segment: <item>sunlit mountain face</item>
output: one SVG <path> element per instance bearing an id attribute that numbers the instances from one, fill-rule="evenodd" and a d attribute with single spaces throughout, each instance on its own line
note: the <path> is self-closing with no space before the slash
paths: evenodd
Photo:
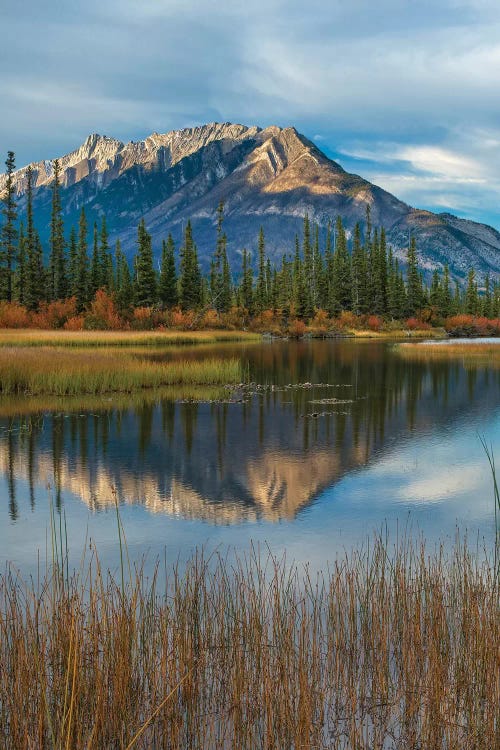
<path id="1" fill-rule="evenodd" d="M 141 141 L 125 143 L 110 137 L 93 134 L 79 147 L 60 158 L 63 188 L 62 201 L 66 226 L 77 225 L 80 209 L 85 206 L 90 225 L 105 214 L 112 239 L 120 239 L 125 252 L 131 255 L 136 251 L 137 225 L 143 217 L 153 238 L 154 251 L 159 255 L 162 241 L 171 232 L 178 245 L 188 218 L 192 223 L 201 261 L 206 269 L 214 249 L 217 207 L 222 200 L 225 204 L 225 228 L 231 262 L 239 266 L 241 249 L 255 250 L 260 226 L 264 228 L 268 253 L 276 261 L 285 253 L 293 253 L 295 235 L 300 234 L 305 213 L 319 226 L 324 244 L 327 224 L 342 216 L 349 235 L 358 221 L 365 227 L 366 209 L 370 207 L 373 225 L 386 227 L 389 242 L 404 263 L 410 233 L 416 236 L 422 270 L 427 276 L 447 263 L 453 275 L 462 280 L 473 266 L 480 274 L 500 272 L 500 233 L 491 227 L 444 213 L 439 214 L 413 208 L 393 195 L 359 176 L 346 171 L 294 128 L 272 126 L 264 129 L 229 123 L 211 123 L 206 125 L 161 134 L 155 133 Z M 45 160 L 33 164 L 35 220 L 43 241 L 49 240 L 53 162 Z M 14 174 L 20 219 L 25 218 L 27 171 L 26 166 Z M 6 177 L 0 174 L 0 194 L 6 185 Z"/>

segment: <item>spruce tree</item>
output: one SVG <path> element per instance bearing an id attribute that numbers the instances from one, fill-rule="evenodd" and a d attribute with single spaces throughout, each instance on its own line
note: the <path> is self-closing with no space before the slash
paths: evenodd
<path id="1" fill-rule="evenodd" d="M 419 275 L 415 238 L 412 236 L 409 244 L 407 262 L 407 314 L 410 316 L 414 315 L 422 306 L 422 286 L 420 274 Z"/>
<path id="2" fill-rule="evenodd" d="M 134 291 L 132 278 L 129 265 L 125 256 L 121 248 L 120 240 L 117 240 L 115 250 L 115 260 L 116 274 L 114 282 L 116 304 L 121 312 L 129 309 L 133 301 Z"/>
<path id="3" fill-rule="evenodd" d="M 27 268 L 27 263 L 26 240 L 23 223 L 21 223 L 19 233 L 18 254 L 15 284 L 16 299 L 21 305 L 25 305 Z"/>
<path id="4" fill-rule="evenodd" d="M 472 267 L 468 274 L 467 286 L 465 296 L 465 313 L 472 315 L 477 315 L 479 310 L 479 302 L 478 289 L 476 279 L 475 271 Z"/>
<path id="5" fill-rule="evenodd" d="M 193 238 L 191 221 L 188 221 L 185 229 L 183 243 L 180 252 L 180 281 L 179 279 L 180 304 L 184 310 L 191 309 L 197 309 L 201 305 L 203 296 L 201 272 L 199 267 L 197 251 Z"/>
<path id="6" fill-rule="evenodd" d="M 245 309 L 251 313 L 253 312 L 253 272 L 248 251 L 244 247 L 242 255 L 242 265 L 240 289 L 240 303 Z"/>
<path id="7" fill-rule="evenodd" d="M 169 308 L 174 307 L 178 302 L 177 276 L 176 272 L 175 255 L 175 245 L 171 234 L 169 234 L 167 240 L 162 242 L 162 253 L 160 275 L 159 279 L 158 294 L 162 306 Z"/>
<path id="8" fill-rule="evenodd" d="M 142 219 L 138 227 L 138 237 L 137 241 L 138 247 L 135 263 L 135 304 L 139 306 L 149 307 L 154 305 L 156 301 L 156 276 L 153 265 L 152 240 L 151 235 L 147 232 L 144 219 Z"/>
<path id="9" fill-rule="evenodd" d="M 268 291 L 266 285 L 266 263 L 265 240 L 263 227 L 260 227 L 258 242 L 258 273 L 255 292 L 255 308 L 257 313 L 261 313 L 268 307 Z"/>
<path id="10" fill-rule="evenodd" d="M 354 313 L 358 315 L 368 312 L 368 303 L 367 294 L 368 290 L 367 269 L 367 263 L 365 251 L 361 241 L 361 228 L 359 222 L 355 226 L 353 236 L 352 263 L 352 309 Z"/>
<path id="11" fill-rule="evenodd" d="M 25 303 L 30 310 L 35 310 L 45 295 L 45 286 L 42 249 L 39 237 L 34 225 L 33 208 L 33 174 L 32 169 L 30 166 L 27 171 L 27 187 L 26 194 L 27 198 L 26 211 L 26 239 L 25 243 L 26 249 L 26 280 Z"/>
<path id="12" fill-rule="evenodd" d="M 78 246 L 76 229 L 73 225 L 70 231 L 69 248 L 68 271 L 68 289 L 70 296 L 76 296 L 77 292 L 78 266 Z"/>
<path id="13" fill-rule="evenodd" d="M 96 293 L 101 286 L 102 273 L 100 253 L 99 250 L 98 231 L 97 222 L 94 222 L 93 229 L 93 249 L 91 258 L 90 271 L 88 282 L 88 291 L 89 301 L 94 298 Z"/>
<path id="14" fill-rule="evenodd" d="M 4 217 L 0 240 L 0 292 L 1 298 L 6 299 L 9 303 L 13 298 L 13 273 L 16 256 L 16 252 L 17 230 L 15 224 L 17 217 L 17 207 L 15 197 L 15 189 L 13 177 L 15 169 L 15 157 L 14 152 L 8 151 L 6 162 L 6 173 L 7 177 L 5 193 L 2 199 L 3 204 L 2 213 Z"/>
<path id="15" fill-rule="evenodd" d="M 114 287 L 114 274 L 113 259 L 110 247 L 106 219 L 103 214 L 101 221 L 101 225 L 99 237 L 99 247 L 100 269 L 99 287 L 108 289 L 108 291 L 112 291 Z"/>
<path id="16" fill-rule="evenodd" d="M 352 304 L 352 283 L 351 260 L 347 246 L 347 239 L 341 218 L 339 216 L 336 223 L 336 239 L 333 263 L 333 275 L 331 291 L 331 301 L 330 305 L 332 314 L 337 315 L 342 311 L 350 309 Z"/>
<path id="17" fill-rule="evenodd" d="M 79 222 L 78 240 L 76 264 L 76 274 L 74 284 L 74 291 L 77 301 L 78 310 L 81 312 L 89 301 L 89 266 L 88 255 L 87 232 L 87 222 L 84 208 L 82 206 Z"/>
<path id="18" fill-rule="evenodd" d="M 68 292 L 68 286 L 65 251 L 66 248 L 64 236 L 64 224 L 62 214 L 60 191 L 60 167 L 58 159 L 53 162 L 54 176 L 52 187 L 52 204 L 50 238 L 49 271 L 49 291 L 52 299 L 62 299 L 66 297 Z"/>

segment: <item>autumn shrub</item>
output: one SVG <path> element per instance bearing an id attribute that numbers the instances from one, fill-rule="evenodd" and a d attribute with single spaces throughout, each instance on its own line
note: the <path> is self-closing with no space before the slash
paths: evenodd
<path id="1" fill-rule="evenodd" d="M 312 330 L 316 333 L 325 333 L 329 331 L 332 327 L 332 322 L 331 322 L 327 312 L 323 309 L 320 308 L 315 311 L 314 317 L 310 320 L 309 325 Z"/>
<path id="2" fill-rule="evenodd" d="M 141 306 L 143 307 L 137 307 L 133 309 L 131 323 L 131 328 L 135 330 L 151 330 L 154 326 L 154 321 L 153 319 L 154 311 L 152 307 Z"/>
<path id="3" fill-rule="evenodd" d="M 296 318 L 289 321 L 287 331 L 288 335 L 292 338 L 299 338 L 303 336 L 306 332 L 307 328 L 305 322 L 300 319 Z"/>
<path id="4" fill-rule="evenodd" d="M 68 319 L 63 326 L 64 330 L 71 331 L 83 331 L 85 324 L 85 319 L 83 315 L 76 315 Z"/>
<path id="5" fill-rule="evenodd" d="M 248 320 L 248 311 L 242 307 L 234 306 L 228 311 L 221 314 L 220 318 L 223 329 L 224 328 L 232 330 L 239 330 L 247 326 Z"/>
<path id="6" fill-rule="evenodd" d="M 405 324 L 405 328 L 409 330 L 429 330 L 432 326 L 427 322 L 416 317 L 411 317 L 406 320 Z"/>
<path id="7" fill-rule="evenodd" d="M 379 316 L 375 315 L 369 315 L 366 321 L 366 324 L 369 330 L 376 332 L 381 330 L 383 324 L 383 320 Z"/>
<path id="8" fill-rule="evenodd" d="M 0 302 L 0 328 L 25 328 L 30 326 L 30 318 L 28 310 L 23 306 L 16 302 L 4 302 Z"/>
<path id="9" fill-rule="evenodd" d="M 204 314 L 201 320 L 199 327 L 211 329 L 218 328 L 222 327 L 221 317 L 218 312 L 214 309 L 208 309 Z"/>
<path id="10" fill-rule="evenodd" d="M 500 319 L 491 319 L 464 314 L 460 314 L 446 318 L 445 327 L 450 336 L 467 336 L 471 337 L 478 336 L 496 336 L 500 335 Z"/>
<path id="11" fill-rule="evenodd" d="M 89 310 L 85 317 L 85 329 L 90 330 L 116 330 L 122 328 L 122 320 L 118 312 L 113 296 L 108 293 L 103 289 L 99 289 L 96 293 Z"/>
<path id="12" fill-rule="evenodd" d="M 362 327 L 363 322 L 361 317 L 350 311 L 342 311 L 338 319 L 339 324 L 340 328 L 358 328 Z"/>
<path id="13" fill-rule="evenodd" d="M 31 314 L 31 327 L 42 329 L 56 329 L 63 328 L 67 320 L 75 315 L 77 310 L 77 304 L 75 296 L 64 300 L 57 300 L 50 302 L 41 302 L 37 311 Z"/>
<path id="14" fill-rule="evenodd" d="M 268 333 L 274 335 L 281 335 L 281 315 L 278 313 L 270 309 L 266 309 L 254 317 L 250 326 L 252 330 L 264 333 Z"/>

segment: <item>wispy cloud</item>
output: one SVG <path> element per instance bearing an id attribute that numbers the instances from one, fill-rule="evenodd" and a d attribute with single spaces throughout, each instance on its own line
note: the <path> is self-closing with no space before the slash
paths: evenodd
<path id="1" fill-rule="evenodd" d="M 411 176 L 440 177 L 443 186 L 455 180 L 455 189 L 440 192 L 457 198 L 457 205 L 473 202 L 481 218 L 492 218 L 492 206 L 498 199 L 495 171 L 500 174 L 498 72 L 500 65 L 500 6 L 496 0 L 420 0 L 419 4 L 395 0 L 335 2 L 286 0 L 223 3 L 213 0 L 96 0 L 41 3 L 25 0 L 22 16 L 15 5 L 4 3 L 0 15 L 5 32 L 0 50 L 0 92 L 4 116 L 0 120 L 0 151 L 15 148 L 20 163 L 72 149 L 91 131 L 100 131 L 127 140 L 163 130 L 216 119 L 262 124 L 292 124 L 345 160 L 345 167 L 381 176 L 384 188 L 397 178 L 408 191 L 400 197 L 433 205 L 435 181 L 422 179 L 420 190 Z"/>

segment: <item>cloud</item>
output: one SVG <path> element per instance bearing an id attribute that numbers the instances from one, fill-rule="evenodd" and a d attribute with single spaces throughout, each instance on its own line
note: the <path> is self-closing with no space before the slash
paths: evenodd
<path id="1" fill-rule="evenodd" d="M 0 93 L 5 114 L 0 123 L 0 150 L 15 149 L 20 163 L 69 151 L 94 130 L 126 140 L 214 119 L 260 124 L 292 124 L 333 152 L 359 150 L 358 158 L 346 157 L 364 169 L 371 161 L 371 172 L 382 176 L 382 187 L 390 186 L 390 173 L 409 176 L 427 173 L 456 180 L 456 189 L 446 194 L 466 197 L 471 184 L 461 178 L 477 179 L 475 205 L 490 206 L 488 178 L 497 164 L 499 108 L 497 74 L 500 63 L 500 6 L 492 0 L 381 0 L 376 4 L 363 0 L 349 2 L 312 0 L 306 6 L 297 0 L 275 0 L 223 3 L 213 0 L 107 0 L 26 2 L 21 16 L 14 5 L 4 4 L 0 13 L 3 28 L 7 28 L 0 51 Z M 413 196 L 429 206 L 435 193 L 424 179 L 421 190 L 409 179 L 403 199 Z"/>

